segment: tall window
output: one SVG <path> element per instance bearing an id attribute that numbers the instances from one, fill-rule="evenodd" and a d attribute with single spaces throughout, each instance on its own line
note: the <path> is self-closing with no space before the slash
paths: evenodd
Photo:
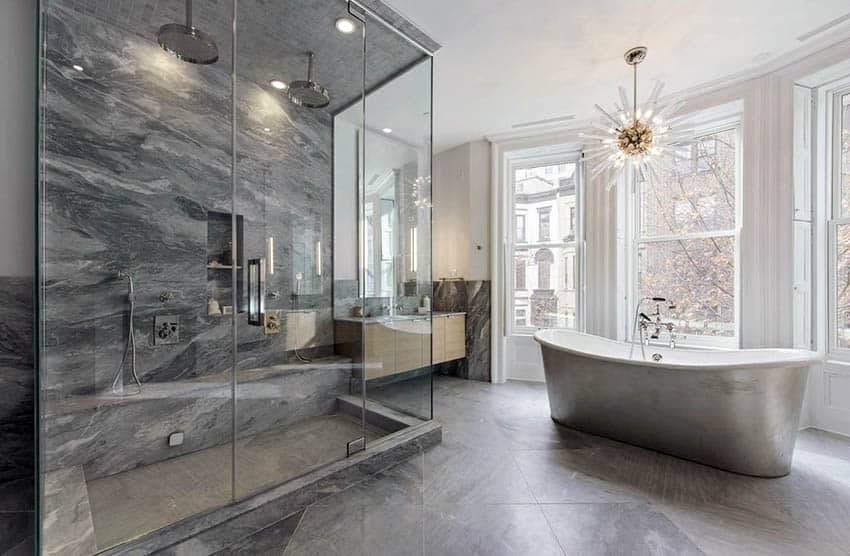
<path id="1" fill-rule="evenodd" d="M 565 278 L 564 283 L 565 290 L 571 291 L 575 290 L 575 253 L 567 253 L 564 259 L 564 274 Z"/>
<path id="2" fill-rule="evenodd" d="M 551 207 L 538 208 L 538 218 L 539 222 L 538 229 L 539 241 L 543 242 L 547 242 L 551 240 L 550 219 Z"/>
<path id="3" fill-rule="evenodd" d="M 516 214 L 515 217 L 516 233 L 515 237 L 517 242 L 526 242 L 526 231 L 525 214 Z"/>
<path id="4" fill-rule="evenodd" d="M 515 317 L 513 323 L 515 330 L 545 327 L 575 328 L 577 324 L 577 302 L 575 272 L 570 276 L 565 275 L 566 267 L 561 263 L 568 256 L 576 257 L 579 238 L 576 232 L 570 233 L 570 227 L 576 228 L 575 219 L 580 218 L 577 194 L 578 170 L 577 163 L 557 160 L 537 165 L 526 165 L 511 170 L 513 235 L 510 239 L 514 273 L 513 288 L 509 293 L 508 305 Z"/>
<path id="5" fill-rule="evenodd" d="M 831 227 L 833 240 L 831 262 L 833 283 L 831 287 L 831 307 L 832 349 L 845 350 L 850 349 L 850 92 L 835 97 L 833 126 L 834 130 L 832 194 Z"/>
<path id="6" fill-rule="evenodd" d="M 537 289 L 551 289 L 551 266 L 554 261 L 554 257 L 550 249 L 539 249 L 535 255 L 535 262 L 537 266 L 538 277 L 537 282 Z"/>
<path id="7" fill-rule="evenodd" d="M 517 257 L 515 260 L 515 289 L 520 290 L 526 290 L 526 262 L 525 258 L 521 257 Z"/>
<path id="8" fill-rule="evenodd" d="M 672 314 L 677 333 L 698 342 L 700 337 L 710 337 L 708 343 L 731 343 L 736 335 L 736 288 L 737 197 L 740 169 L 739 150 L 739 128 L 735 126 L 706 133 L 693 144 L 681 147 L 671 166 L 659 172 L 659 179 L 650 181 L 639 179 L 636 187 L 638 222 L 636 233 L 637 269 L 637 298 L 660 296 L 670 299 L 676 306 Z"/>

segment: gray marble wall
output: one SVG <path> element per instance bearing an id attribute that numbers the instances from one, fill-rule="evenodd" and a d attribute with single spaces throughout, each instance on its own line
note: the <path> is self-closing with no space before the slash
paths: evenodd
<path id="1" fill-rule="evenodd" d="M 34 400 L 33 396 L 34 376 L 33 339 L 33 281 L 31 277 L 1 277 L 0 282 L 0 553 L 27 553 L 33 530 L 34 516 Z"/>
<path id="2" fill-rule="evenodd" d="M 134 14 L 125 17 L 72 0 L 53 0 L 47 5 L 43 108 L 42 242 L 44 352 L 42 359 L 42 393 L 50 412 L 44 426 L 47 470 L 77 463 L 91 464 L 87 471 L 97 477 L 170 455 L 161 450 L 169 430 L 186 425 L 189 446 L 230 439 L 229 399 L 215 390 L 193 389 L 193 382 L 208 387 L 229 372 L 232 361 L 231 319 L 207 315 L 208 278 L 207 212 L 231 212 L 231 93 L 228 34 L 220 37 L 221 62 L 207 67 L 183 63 L 159 49 L 149 28 L 133 28 Z M 269 275 L 267 309 L 314 309 L 317 323 L 299 343 L 311 346 L 314 355 L 332 354 L 332 119 L 327 112 L 297 107 L 265 85 L 240 76 L 237 85 L 237 180 L 236 213 L 244 217 L 244 258 L 264 257 L 266 237 L 275 237 L 275 274 Z M 304 409 L 327 411 L 327 399 L 340 387 L 340 367 L 319 367 L 295 380 L 301 399 L 282 400 L 280 379 L 296 375 L 279 373 L 268 379 L 266 395 L 240 409 L 285 412 L 271 421 L 259 415 L 251 423 L 276 424 L 304 414 Z M 238 315 L 238 354 L 241 375 L 290 361 L 292 331 L 268 336 Z M 110 387 L 124 350 L 129 324 L 126 282 L 116 277 L 119 270 L 134 276 L 137 305 L 132 325 L 136 336 L 137 370 L 144 385 L 142 395 L 132 400 L 113 397 Z M 172 345 L 153 345 L 153 322 L 156 315 L 180 316 L 180 341 Z M 203 17 L 213 25 L 227 17 L 225 6 L 210 2 Z M 316 269 L 314 251 L 321 241 L 322 266 Z M 301 294 L 296 297 L 296 273 L 302 273 Z M 130 388 L 130 374 L 125 371 L 122 381 Z"/>
<path id="3" fill-rule="evenodd" d="M 443 363 L 437 366 L 437 372 L 468 379 L 489 382 L 491 378 L 490 330 L 491 320 L 491 281 L 436 281 L 434 285 L 433 307 L 435 311 L 451 311 L 466 312 L 466 349 L 467 355 L 465 359 Z"/>

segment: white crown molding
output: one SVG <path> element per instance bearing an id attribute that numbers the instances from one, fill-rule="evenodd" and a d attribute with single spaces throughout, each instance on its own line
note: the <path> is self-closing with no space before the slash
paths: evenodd
<path id="1" fill-rule="evenodd" d="M 660 99 L 661 104 L 665 104 L 679 100 L 693 98 L 736 86 L 770 74 L 793 74 L 796 65 L 809 60 L 819 54 L 843 46 L 850 49 L 850 25 L 807 42 L 799 47 L 775 59 L 758 66 L 666 95 Z M 530 142 L 563 141 L 565 136 L 577 136 L 579 132 L 590 127 L 591 119 L 582 119 L 559 124 L 534 127 L 529 129 L 502 131 L 488 134 L 483 137 L 492 143 Z M 804 74 L 813 73 L 805 70 Z"/>

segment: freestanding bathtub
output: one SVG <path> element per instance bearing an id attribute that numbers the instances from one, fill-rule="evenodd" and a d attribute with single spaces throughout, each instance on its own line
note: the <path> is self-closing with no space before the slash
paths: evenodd
<path id="1" fill-rule="evenodd" d="M 543 330 L 535 334 L 535 340 L 541 345 L 551 414 L 553 421 L 577 430 L 610 438 L 742 474 L 769 477 L 779 477 L 789 474 L 809 367 L 820 358 L 816 352 L 787 349 L 764 349 L 717 351 L 645 347 L 645 361 L 637 344 L 630 359 L 631 344 L 565 330 Z"/>

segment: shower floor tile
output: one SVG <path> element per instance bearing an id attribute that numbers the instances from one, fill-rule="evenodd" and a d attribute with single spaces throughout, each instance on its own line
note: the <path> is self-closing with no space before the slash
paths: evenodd
<path id="1" fill-rule="evenodd" d="M 106 549 L 200 512 L 224 505 L 231 501 L 231 469 L 232 447 L 229 443 L 87 482 L 96 542 L 98 550 Z M 336 414 L 310 418 L 287 427 L 265 432 L 241 439 L 237 443 L 237 467 L 236 498 L 242 498 L 250 494 L 285 482 L 326 464 L 342 459 L 346 456 L 346 443 L 360 435 L 360 421 L 343 414 Z M 370 426 L 367 430 L 367 441 L 378 439 L 387 433 Z"/>

